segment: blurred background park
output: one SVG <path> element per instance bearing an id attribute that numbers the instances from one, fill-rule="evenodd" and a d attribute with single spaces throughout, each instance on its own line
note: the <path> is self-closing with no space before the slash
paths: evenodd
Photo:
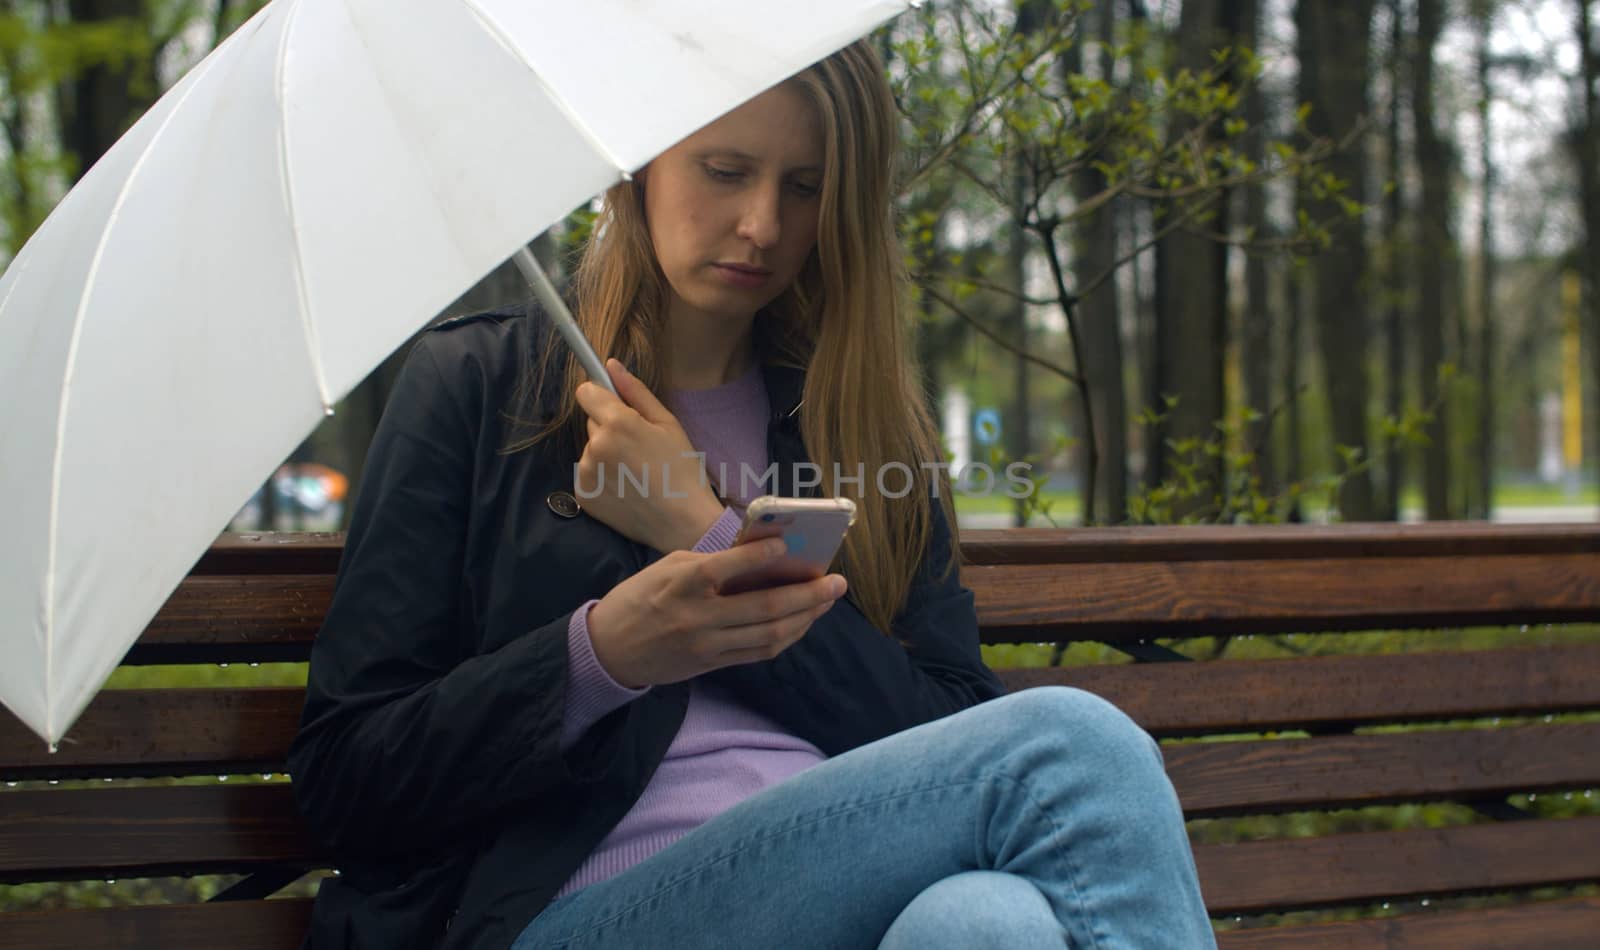
<path id="1" fill-rule="evenodd" d="M 875 34 L 903 112 L 902 236 L 928 396 L 942 422 L 963 526 L 1448 520 L 1592 520 L 1600 515 L 1600 293 L 1600 16 L 1588 0 L 930 0 Z M 70 186 L 165 89 L 259 8 L 258 0 L 0 0 L 0 265 L 9 260 Z M 340 530 L 359 489 L 364 453 L 407 346 L 348 396 L 251 499 L 241 499 L 234 530 Z M 1595 641 L 1600 632 L 1571 628 L 1202 639 L 1174 646 L 1201 659 Z M 1459 805 L 1397 807 L 1195 824 L 1205 841 L 1472 820 Z M 0 886 L 0 908 L 148 899 L 150 893 L 212 893 L 227 882 Z M 1092 642 L 1051 657 L 1050 647 L 986 647 L 991 665 L 1129 661 Z M 594 219 L 584 208 L 533 243 L 550 272 L 565 273 Z M 523 279 L 510 267 L 487 275 L 438 319 L 524 299 Z M 1037 490 L 1022 500 L 974 482 L 975 462 L 999 472 L 1014 460 L 1030 462 Z M 302 684 L 303 665 L 210 671 L 217 682 Z M 1600 813 L 1594 792 L 1521 803 L 1543 814 Z M 111 686 L 173 686 L 195 673 L 122 668 Z"/>

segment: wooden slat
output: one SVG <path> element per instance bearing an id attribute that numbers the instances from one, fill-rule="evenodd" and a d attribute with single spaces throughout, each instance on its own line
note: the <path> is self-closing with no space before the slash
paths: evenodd
<path id="1" fill-rule="evenodd" d="M 1509 948 L 1538 948 L 1542 950 L 1594 950 L 1600 934 L 1600 896 L 1535 902 L 1514 906 L 1438 912 L 1306 926 L 1259 928 L 1218 933 L 1219 950 L 1434 950 L 1505 950 Z"/>
<path id="2" fill-rule="evenodd" d="M 964 580 L 975 593 L 985 643 L 1088 639 L 1115 641 L 1219 634 L 1563 622 L 1600 619 L 1600 557 L 1568 554 L 1447 559 L 1372 558 L 1363 560 L 1191 561 L 1168 563 L 975 566 L 965 569 Z M 269 575 L 257 577 L 189 577 L 154 619 L 126 661 L 132 663 L 230 662 L 304 659 L 332 596 L 332 577 L 311 575 Z"/>
<path id="3" fill-rule="evenodd" d="M 1490 524 L 1482 522 L 1436 522 L 1421 524 L 1360 523 L 1329 525 L 1177 526 L 1104 527 L 1059 529 L 962 530 L 963 555 L 972 564 L 1169 562 L 1193 560 L 1324 559 L 1332 558 L 1403 557 L 1446 557 L 1600 553 L 1600 523 L 1538 524 Z"/>
<path id="4" fill-rule="evenodd" d="M 1120 640 L 1219 633 L 1574 621 L 1600 619 L 1600 525 L 1402 525 L 1104 529 L 968 532 L 964 549 L 973 559 L 963 576 L 977 596 L 987 642 L 1092 638 Z M 219 540 L 156 618 L 130 658 L 130 662 L 214 662 L 222 658 L 301 659 L 329 603 L 342 535 L 230 535 Z"/>
<path id="5" fill-rule="evenodd" d="M 1189 744 L 1164 747 L 1167 769 L 1190 818 L 1374 804 L 1419 799 L 1469 799 L 1532 791 L 1600 785 L 1600 722 L 1487 730 L 1441 731 L 1295 740 Z M 0 877 L 19 879 L 164 873 L 172 868 L 205 869 L 308 859 L 309 844 L 286 785 L 15 792 L 0 796 Z"/>
<path id="6" fill-rule="evenodd" d="M 125 662 L 137 663 L 235 662 L 304 660 L 331 602 L 333 582 L 332 576 L 266 575 L 259 576 L 187 577 L 144 632 Z"/>
<path id="7" fill-rule="evenodd" d="M 0 710 L 0 779 L 13 780 L 88 777 L 123 777 L 282 771 L 289 744 L 297 731 L 304 695 L 302 688 L 236 687 L 225 689 L 108 690 L 97 695 L 51 755 L 46 744 L 6 710 Z"/>
<path id="8" fill-rule="evenodd" d="M 1600 709 L 1600 645 L 1445 653 L 1001 670 L 1001 677 L 1012 690 L 1044 685 L 1074 685 L 1107 698 L 1159 737 L 1293 728 Z M 304 692 L 286 688 L 107 690 L 96 697 L 54 754 L 7 711 L 0 710 L 0 779 L 156 776 L 280 770 L 298 724 Z"/>
<path id="9" fill-rule="evenodd" d="M 276 574 L 318 574 L 331 576 L 336 573 L 345 540 L 344 532 L 247 532 L 221 534 L 190 571 L 193 576 Z"/>
<path id="10" fill-rule="evenodd" d="M 312 901 L 305 899 L 143 906 L 88 910 L 0 913 L 0 947 L 34 950 L 84 950 L 88 948 L 118 948 L 122 950 L 212 950 L 298 950 L 309 926 Z"/>
<path id="11" fill-rule="evenodd" d="M 1391 557 L 1436 557 L 1600 553 L 1600 523 L 1532 524 L 1490 524 L 1482 522 L 1434 522 L 1422 524 L 1361 523 L 1328 525 L 1175 526 L 970 530 L 961 531 L 963 555 L 971 564 L 1169 562 L 1173 561 Z M 193 569 L 195 575 L 244 574 L 334 574 L 345 541 L 343 533 L 230 533 L 221 535 Z"/>
<path id="12" fill-rule="evenodd" d="M 975 592 L 985 643 L 1065 639 L 1125 640 L 1217 634 L 1561 622 L 1600 618 L 1600 558 L 1588 553 L 1555 555 L 1424 559 L 1395 558 L 1208 561 L 1161 563 L 979 566 L 964 571 L 964 580 Z"/>
<path id="13" fill-rule="evenodd" d="M 114 788 L 78 790 L 16 791 L 0 794 L 0 883 L 80 878 L 139 877 L 238 871 L 274 864 L 314 863 L 313 846 L 294 805 L 289 785 L 283 783 L 247 786 Z"/>
<path id="14" fill-rule="evenodd" d="M 1158 663 L 1000 670 L 999 674 L 1010 690 L 1062 684 L 1084 689 L 1108 699 L 1158 737 L 1314 726 L 1533 714 L 1600 709 L 1600 644 L 1400 655 L 1334 656 L 1269 660 Z"/>
<path id="15" fill-rule="evenodd" d="M 1535 792 L 1600 786 L 1600 722 L 1493 729 L 1450 730 L 1266 741 L 1192 743 L 1162 747 L 1166 766 L 1187 815 L 1192 818 L 1377 805 L 1410 800 L 1465 800 L 1500 797 L 1515 792 Z"/>
<path id="16" fill-rule="evenodd" d="M 1433 829 L 1366 833 L 1195 847 L 1195 856 L 1206 903 L 1212 914 L 1256 913 L 1354 902 L 1600 881 L 1600 816 Z"/>

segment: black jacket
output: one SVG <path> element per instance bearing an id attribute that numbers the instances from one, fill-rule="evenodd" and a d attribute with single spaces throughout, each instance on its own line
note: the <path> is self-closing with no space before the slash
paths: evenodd
<path id="1" fill-rule="evenodd" d="M 304 716 L 288 758 L 298 805 L 342 871 L 321 884 L 307 946 L 315 948 L 507 948 L 635 802 L 676 734 L 688 703 L 687 683 L 657 687 L 596 723 L 565 755 L 560 750 L 570 613 L 661 555 L 584 515 L 561 518 L 546 501 L 552 492 L 572 489 L 572 459 L 549 447 L 504 454 L 509 408 L 532 352 L 556 339 L 538 314 L 504 311 L 452 321 L 424 335 L 411 351 L 371 445 L 330 608 L 313 650 Z M 949 530 L 935 505 L 937 536 L 893 631 L 909 648 L 877 632 L 847 597 L 816 622 L 806 636 L 777 658 L 707 675 L 830 756 L 999 695 L 1003 688 L 980 659 L 973 599 L 956 574 L 937 580 L 949 553 Z M 796 415 L 804 374 L 768 365 L 764 371 L 773 410 L 767 440 L 782 494 L 792 494 L 791 464 L 805 460 Z"/>

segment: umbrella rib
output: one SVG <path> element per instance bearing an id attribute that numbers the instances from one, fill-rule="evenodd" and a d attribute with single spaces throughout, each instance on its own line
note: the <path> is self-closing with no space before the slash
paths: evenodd
<path id="1" fill-rule="evenodd" d="M 59 404 L 48 513 L 49 522 L 45 574 L 45 644 L 46 734 L 55 736 L 54 707 L 48 698 L 55 679 L 53 670 L 55 621 L 54 617 L 59 508 L 67 417 L 72 393 L 72 383 L 89 304 L 94 295 L 99 272 L 106 250 L 120 217 L 121 212 L 149 158 L 190 97 L 201 85 L 202 72 L 198 74 L 152 134 L 149 141 L 130 169 L 112 205 L 86 274 L 73 323 L 64 366 L 61 399 Z M 195 69 L 209 71 L 218 59 L 214 55 L 202 61 Z M 52 754 L 56 747 L 55 739 L 50 739 Z"/>
<path id="2" fill-rule="evenodd" d="M 623 180 L 631 180 L 631 173 L 601 140 L 583 119 L 547 81 L 539 70 L 511 40 L 509 35 L 500 24 L 479 5 L 478 0 L 461 0 L 462 3 L 492 37 L 525 68 L 553 103 L 594 150 L 617 170 Z"/>
<path id="3" fill-rule="evenodd" d="M 286 219 L 290 231 L 291 267 L 294 279 L 304 344 L 321 403 L 326 414 L 332 415 L 333 404 L 326 381 L 326 374 L 321 356 L 315 322 L 312 318 L 310 296 L 306 282 L 298 216 L 295 211 L 294 190 L 290 168 L 287 113 L 285 109 L 287 98 L 287 62 L 290 37 L 301 5 L 299 0 L 292 0 L 287 10 L 276 56 L 274 87 L 279 112 L 278 133 L 278 160 Z"/>

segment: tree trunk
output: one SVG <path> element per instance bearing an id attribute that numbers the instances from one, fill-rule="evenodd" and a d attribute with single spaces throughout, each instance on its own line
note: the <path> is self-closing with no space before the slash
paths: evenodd
<path id="1" fill-rule="evenodd" d="M 1306 316 L 1311 289 L 1309 267 L 1295 267 L 1290 271 L 1289 281 L 1287 322 L 1283 366 L 1283 390 L 1289 402 L 1287 409 L 1287 443 L 1284 454 L 1285 483 L 1294 487 L 1301 483 L 1303 471 L 1303 434 L 1304 400 L 1300 398 L 1301 384 L 1301 364 Z M 1304 520 L 1302 504 L 1296 499 L 1285 516 L 1286 520 L 1297 523 Z"/>
<path id="2" fill-rule="evenodd" d="M 1367 416 L 1369 396 L 1367 357 L 1368 329 L 1368 255 L 1362 223 L 1343 220 L 1339 203 L 1312 199 L 1303 207 L 1315 221 L 1340 217 L 1333 245 L 1315 258 L 1314 323 L 1325 370 L 1332 435 L 1337 445 L 1359 451 L 1362 461 L 1368 458 Z M 1296 5 L 1297 48 L 1300 60 L 1300 98 L 1313 106 L 1306 125 L 1314 136 L 1342 139 L 1350 134 L 1369 112 L 1368 74 L 1373 0 L 1342 0 L 1338 3 L 1301 0 Z M 1365 205 L 1367 166 L 1363 143 L 1357 142 L 1331 156 L 1325 169 L 1345 184 L 1344 197 Z M 1343 521 L 1368 521 L 1377 515 L 1369 470 L 1363 469 L 1348 475 L 1338 501 Z"/>
<path id="3" fill-rule="evenodd" d="M 1012 404 L 1003 439 L 1009 461 L 1023 460 L 1031 450 L 1031 417 L 1028 348 L 1027 305 L 1019 298 L 1026 294 L 1027 231 L 1024 223 L 1029 184 L 1023 153 L 1026 144 L 1019 135 L 1013 134 L 1012 153 L 1008 162 L 1010 178 L 1011 217 L 1005 263 L 1004 285 L 1019 295 L 1010 305 L 1007 322 L 1011 328 L 1011 338 L 1017 349 L 1013 357 L 1015 370 Z M 1048 5 L 1036 0 L 1018 0 L 1015 32 L 1024 39 L 1044 26 L 1052 13 Z M 1019 528 L 1026 524 L 1026 499 L 1016 499 L 1013 508 L 1013 524 Z"/>
<path id="4" fill-rule="evenodd" d="M 1434 116 L 1434 54 L 1443 27 L 1442 0 L 1419 0 L 1415 54 L 1412 59 L 1412 110 L 1421 196 L 1417 225 L 1417 318 L 1421 399 L 1426 407 L 1432 407 L 1436 418 L 1425 430 L 1429 443 L 1424 449 L 1424 487 L 1426 518 L 1437 521 L 1450 518 L 1450 414 L 1445 401 L 1440 398 L 1439 371 L 1445 360 L 1446 299 L 1445 286 L 1454 245 L 1450 229 L 1449 181 L 1452 164 L 1448 145 L 1439 131 Z"/>
<path id="5" fill-rule="evenodd" d="M 1093 511 L 1084 510 L 1084 523 L 1118 523 L 1127 517 L 1127 411 L 1120 311 L 1116 280 L 1108 280 L 1092 293 L 1079 300 L 1077 315 L 1084 352 L 1074 355 L 1076 367 L 1085 375 L 1093 400 L 1098 472 Z M 1117 254 L 1119 208 L 1110 202 L 1078 222 L 1076 247 L 1073 257 L 1076 285 L 1085 287 L 1113 268 Z M 1115 14 L 1113 5 L 1108 3 L 1085 15 L 1084 34 L 1093 26 L 1102 41 L 1109 45 L 1114 37 Z M 1100 193 L 1108 186 L 1104 174 L 1092 169 L 1081 174 L 1073 185 L 1080 202 Z M 1085 43 L 1074 43 L 1061 66 L 1069 74 L 1083 69 L 1081 54 Z M 1096 71 L 1104 79 L 1112 66 L 1109 55 L 1102 50 L 1096 58 Z M 1086 483 L 1091 466 L 1086 452 L 1082 478 Z"/>
<path id="6" fill-rule="evenodd" d="M 78 159 L 77 173 L 80 178 L 156 100 L 160 93 L 153 56 L 146 54 L 107 59 L 83 70 L 68 86 L 61 123 L 63 147 Z M 68 9 L 75 24 L 105 23 L 116 20 L 128 20 L 142 25 L 145 15 L 146 0 L 69 0 Z"/>
<path id="7" fill-rule="evenodd" d="M 1020 296 L 1010 302 L 1007 322 L 1011 328 L 1010 336 L 1017 350 L 1012 356 L 1014 371 L 1012 404 L 1003 438 L 1009 462 L 1023 460 L 1031 451 L 1030 367 L 1026 356 L 1030 346 L 1027 322 L 1027 306 L 1020 298 L 1026 291 L 1026 277 L 1027 233 L 1021 220 L 1026 197 L 1025 173 L 1018 157 L 1012 167 L 1012 181 L 1013 219 L 1006 254 L 1005 285 Z M 1022 528 L 1026 523 L 1025 499 L 1016 499 L 1013 508 L 1013 524 Z"/>
<path id="8" fill-rule="evenodd" d="M 1584 231 L 1583 257 L 1584 261 L 1583 310 L 1587 327 L 1594 378 L 1600 379 L 1600 94 L 1596 91 L 1600 78 L 1600 57 L 1594 47 L 1590 0 L 1575 0 L 1577 33 L 1580 49 L 1582 86 L 1581 125 L 1575 138 L 1578 162 Z M 1600 404 L 1589 412 L 1593 433 L 1591 454 L 1600 449 Z"/>
<path id="9" fill-rule="evenodd" d="M 1386 137 L 1386 177 L 1391 190 L 1386 198 L 1384 220 L 1385 269 L 1385 300 L 1383 310 L 1386 341 L 1386 413 L 1394 419 L 1403 414 L 1406 373 L 1406 324 L 1405 320 L 1410 254 L 1405 234 L 1405 181 L 1403 161 L 1402 121 L 1405 75 L 1408 59 L 1404 0 L 1389 0 L 1391 42 L 1388 69 L 1390 97 Z M 1385 476 L 1382 514 L 1387 520 L 1400 521 L 1403 488 L 1405 484 L 1406 454 L 1398 439 L 1391 439 L 1385 447 Z"/>
<path id="10" fill-rule="evenodd" d="M 1272 427 L 1273 393 L 1273 318 L 1269 296 L 1268 257 L 1251 253 L 1246 260 L 1246 301 L 1243 310 L 1239 348 L 1244 405 L 1262 416 L 1245 428 L 1245 436 L 1255 456 L 1261 492 L 1269 497 L 1277 492 L 1278 481 L 1273 463 Z M 1245 102 L 1245 117 L 1252 130 L 1243 146 L 1248 160 L 1259 167 L 1264 161 L 1267 114 L 1265 98 L 1259 78 L 1249 86 Z M 1243 226 L 1260 241 L 1270 237 L 1272 229 L 1267 212 L 1266 185 L 1261 183 L 1248 186 L 1244 192 Z M 1253 50 L 1260 50 L 1260 0 L 1246 0 L 1239 4 L 1244 44 Z"/>
<path id="11" fill-rule="evenodd" d="M 1492 8 L 1485 0 L 1477 0 L 1478 29 L 1477 67 L 1479 90 L 1478 117 L 1480 129 L 1480 156 L 1482 175 L 1479 250 L 1480 260 L 1478 366 L 1478 402 L 1477 477 L 1470 516 L 1486 520 L 1492 517 L 1495 456 L 1495 289 L 1496 267 L 1493 233 L 1493 202 L 1496 182 L 1491 147 L 1490 108 L 1493 92 L 1489 43 L 1493 21 Z"/>
<path id="12" fill-rule="evenodd" d="M 1224 491 L 1222 458 L 1195 451 L 1182 458 L 1168 457 L 1167 440 L 1197 440 L 1202 444 L 1214 438 L 1226 411 L 1224 382 L 1227 316 L 1226 246 L 1207 237 L 1179 230 L 1160 241 L 1157 257 L 1156 375 L 1159 395 L 1177 397 L 1153 446 L 1160 481 L 1172 472 L 1175 461 L 1194 465 L 1196 479 L 1209 489 L 1210 496 L 1189 499 L 1174 506 L 1174 516 L 1214 510 Z M 1199 72 L 1213 66 L 1212 51 L 1238 42 L 1238 4 L 1224 0 L 1184 0 L 1178 34 L 1178 66 Z M 1228 232 L 1226 193 L 1215 197 L 1214 210 L 1192 223 L 1217 233 Z M 1188 133 L 1193 125 L 1174 116 L 1172 139 Z M 1170 213 L 1183 213 L 1176 206 Z"/>

